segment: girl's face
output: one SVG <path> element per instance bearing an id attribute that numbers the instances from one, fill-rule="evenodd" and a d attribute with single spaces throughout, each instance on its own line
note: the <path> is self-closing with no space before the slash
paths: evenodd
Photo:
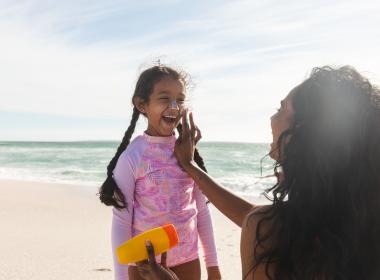
<path id="1" fill-rule="evenodd" d="M 165 77 L 154 85 L 153 91 L 149 97 L 149 102 L 136 101 L 136 105 L 140 112 L 145 113 L 148 120 L 148 126 L 146 133 L 151 136 L 169 136 L 173 134 L 180 120 L 184 108 L 186 93 L 185 87 L 182 81 L 169 77 Z"/>
<path id="2" fill-rule="evenodd" d="M 281 101 L 281 107 L 277 111 L 271 118 L 271 124 L 273 140 L 271 144 L 271 148 L 269 154 L 272 159 L 276 160 L 280 159 L 279 158 L 277 143 L 279 138 L 282 133 L 290 127 L 293 121 L 294 113 L 292 102 L 292 98 L 295 90 L 293 89 L 287 96 L 285 99 Z"/>

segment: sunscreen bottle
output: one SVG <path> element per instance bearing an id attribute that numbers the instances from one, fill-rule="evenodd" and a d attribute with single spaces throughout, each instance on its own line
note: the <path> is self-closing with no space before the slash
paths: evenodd
<path id="1" fill-rule="evenodd" d="M 130 239 L 117 248 L 116 253 L 120 264 L 125 264 L 137 262 L 148 259 L 148 256 L 145 243 L 146 240 L 150 240 L 154 248 L 155 255 L 158 255 L 164 252 L 177 245 L 179 241 L 177 233 L 175 228 L 173 224 L 168 224 L 163 226 L 152 229 L 144 232 Z"/>

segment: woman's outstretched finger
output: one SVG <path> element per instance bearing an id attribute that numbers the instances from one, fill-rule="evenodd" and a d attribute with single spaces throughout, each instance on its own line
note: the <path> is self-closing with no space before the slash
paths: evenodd
<path id="1" fill-rule="evenodd" d="M 194 123 L 193 116 L 193 115 L 191 111 L 189 115 L 190 123 L 190 134 L 193 140 L 194 138 L 195 140 L 196 131 L 196 127 Z"/>
<path id="2" fill-rule="evenodd" d="M 146 243 L 146 247 L 148 254 L 148 261 L 150 265 L 154 267 L 155 266 L 157 265 L 155 257 L 154 248 L 150 240 L 146 240 L 145 245 Z"/>
<path id="3" fill-rule="evenodd" d="M 182 117 L 182 133 L 183 137 L 187 137 L 189 134 L 189 132 L 190 128 L 189 129 L 188 115 L 187 117 L 188 112 L 189 111 L 185 110 Z"/>
<path id="4" fill-rule="evenodd" d="M 165 251 L 163 254 L 162 252 L 161 259 L 161 265 L 166 268 L 167 268 L 167 254 Z"/>
<path id="5" fill-rule="evenodd" d="M 202 137 L 200 129 L 196 126 L 195 128 L 196 130 L 196 136 L 194 142 L 195 140 L 195 144 L 197 144 Z"/>

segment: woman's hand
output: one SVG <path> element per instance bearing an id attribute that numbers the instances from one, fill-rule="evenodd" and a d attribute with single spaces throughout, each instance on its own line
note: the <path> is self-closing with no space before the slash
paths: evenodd
<path id="1" fill-rule="evenodd" d="M 182 168 L 187 169 L 193 162 L 194 153 L 195 147 L 197 143 L 201 138 L 201 133 L 198 127 L 194 123 L 193 116 L 191 112 L 189 115 L 190 125 L 188 119 L 188 111 L 186 110 L 182 117 L 182 131 L 179 136 L 175 144 L 174 153 L 178 161 Z"/>
<path id="2" fill-rule="evenodd" d="M 157 264 L 154 252 L 154 248 L 149 240 L 146 243 L 146 247 L 148 254 L 148 260 L 136 263 L 138 272 L 143 279 L 148 280 L 179 280 L 173 271 L 166 267 L 166 253 L 161 254 L 161 264 Z"/>

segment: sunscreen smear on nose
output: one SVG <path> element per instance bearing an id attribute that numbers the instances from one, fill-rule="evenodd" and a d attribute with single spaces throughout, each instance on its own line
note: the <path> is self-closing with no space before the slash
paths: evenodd
<path id="1" fill-rule="evenodd" d="M 137 262 L 148 259 L 148 256 L 145 243 L 146 240 L 150 240 L 154 248 L 155 255 L 158 255 L 169 250 L 171 248 L 177 245 L 179 241 L 177 233 L 175 228 L 173 224 L 168 224 L 163 226 L 152 229 L 144 232 L 130 239 L 117 248 L 116 252 L 118 260 L 120 264 L 127 264 Z"/>

